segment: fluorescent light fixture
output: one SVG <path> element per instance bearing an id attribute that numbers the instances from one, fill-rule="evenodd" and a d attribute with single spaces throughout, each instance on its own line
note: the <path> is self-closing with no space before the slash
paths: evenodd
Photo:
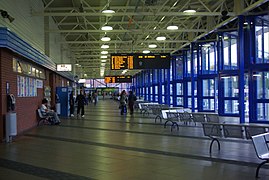
<path id="1" fill-rule="evenodd" d="M 253 74 L 253 77 L 261 77 L 261 74 Z"/>
<path id="2" fill-rule="evenodd" d="M 104 26 L 100 29 L 102 30 L 107 31 L 113 30 L 113 27 L 111 26 Z"/>
<path id="3" fill-rule="evenodd" d="M 101 63 L 101 65 L 103 68 L 106 64 L 107 63 Z"/>
<path id="4" fill-rule="evenodd" d="M 156 26 L 152 29 L 156 30 L 157 26 Z"/>
<path id="5" fill-rule="evenodd" d="M 171 25 L 167 27 L 167 30 L 178 30 L 178 26 L 174 25 Z"/>
<path id="6" fill-rule="evenodd" d="M 74 65 L 79 66 L 79 64 L 77 63 Z"/>
<path id="7" fill-rule="evenodd" d="M 248 22 L 244 22 L 244 25 L 248 25 Z"/>
<path id="8" fill-rule="evenodd" d="M 111 14 L 115 13 L 115 11 L 108 8 L 108 9 L 103 10 L 102 13 L 107 14 Z"/>
<path id="9" fill-rule="evenodd" d="M 129 70 L 123 70 L 122 74 L 124 74 Z"/>
<path id="10" fill-rule="evenodd" d="M 165 18 L 165 16 L 163 16 L 160 21 L 163 21 Z"/>
<path id="11" fill-rule="evenodd" d="M 221 79 L 229 79 L 231 77 L 229 76 L 225 76 L 221 77 Z"/>
<path id="12" fill-rule="evenodd" d="M 166 37 L 162 36 L 160 36 L 155 39 L 158 41 L 162 41 L 166 40 Z"/>
<path id="13" fill-rule="evenodd" d="M 143 53 L 146 54 L 150 53 L 150 51 L 148 50 L 144 50 Z"/>
<path id="14" fill-rule="evenodd" d="M 109 45 L 102 45 L 101 47 L 102 49 L 106 49 L 109 48 Z"/>
<path id="15" fill-rule="evenodd" d="M 107 60 L 102 60 L 100 61 L 105 63 L 106 61 Z"/>
<path id="16" fill-rule="evenodd" d="M 101 38 L 101 41 L 105 41 L 106 42 L 111 40 L 111 38 L 106 36 L 105 36 Z"/>
<path id="17" fill-rule="evenodd" d="M 225 37 L 222 39 L 227 40 L 230 38 L 228 36 L 223 36 Z"/>
<path id="18" fill-rule="evenodd" d="M 102 59 L 108 58 L 108 56 L 101 56 Z"/>
<path id="19" fill-rule="evenodd" d="M 155 44 L 149 44 L 148 47 L 151 48 L 156 48 L 158 46 Z"/>
<path id="20" fill-rule="evenodd" d="M 149 35 L 147 35 L 146 38 L 147 40 L 149 37 Z"/>
<path id="21" fill-rule="evenodd" d="M 108 54 L 108 51 L 101 51 L 101 54 Z"/>
<path id="22" fill-rule="evenodd" d="M 84 74 L 85 78 L 87 75 L 88 74 Z"/>
<path id="23" fill-rule="evenodd" d="M 185 13 L 195 13 L 197 11 L 193 9 L 188 9 L 183 11 Z"/>

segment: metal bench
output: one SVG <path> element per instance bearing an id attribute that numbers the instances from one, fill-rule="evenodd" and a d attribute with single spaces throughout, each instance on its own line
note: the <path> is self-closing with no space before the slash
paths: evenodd
<path id="1" fill-rule="evenodd" d="M 51 125 L 51 118 L 54 118 L 51 116 L 44 116 L 39 108 L 38 110 L 37 108 L 38 117 L 39 115 L 38 122 L 38 126 L 43 125 Z"/>
<path id="2" fill-rule="evenodd" d="M 258 158 L 262 160 L 263 160 L 263 162 L 259 164 L 256 170 L 256 178 L 258 178 L 260 168 L 264 165 L 264 164 L 269 163 L 269 149 L 268 145 L 269 141 L 269 133 L 263 133 L 265 134 L 261 134 L 253 136 L 252 137 L 252 141 Z"/>
<path id="3" fill-rule="evenodd" d="M 220 144 L 219 139 L 224 138 L 232 138 L 243 139 L 248 140 L 249 138 L 247 137 L 251 136 L 266 132 L 269 126 L 265 126 L 257 125 L 257 126 L 249 124 L 229 124 L 225 123 L 207 122 L 202 122 L 203 127 L 204 135 L 210 137 L 211 139 L 210 147 L 209 152 L 211 154 L 214 141 L 215 142 L 217 142 L 218 146 L 218 150 L 220 150 Z"/>

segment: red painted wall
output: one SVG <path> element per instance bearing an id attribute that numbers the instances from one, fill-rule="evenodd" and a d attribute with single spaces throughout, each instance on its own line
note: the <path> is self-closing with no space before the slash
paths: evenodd
<path id="1" fill-rule="evenodd" d="M 40 107 L 42 100 L 44 96 L 44 86 L 50 86 L 52 93 L 52 101 L 53 99 L 52 105 L 56 104 L 55 103 L 55 92 L 57 86 L 62 86 L 62 79 L 65 85 L 67 84 L 67 80 L 54 72 L 49 70 L 45 69 L 46 78 L 43 82 L 43 89 L 37 89 L 37 97 L 17 97 L 17 75 L 26 76 L 13 71 L 12 65 L 13 57 L 20 59 L 34 65 L 34 63 L 16 54 L 9 50 L 4 48 L 0 48 L 0 75 L 1 73 L 0 82 L 1 93 L 0 106 L 0 113 L 1 117 L 0 124 L 0 140 L 3 141 L 5 137 L 5 116 L 7 112 L 6 102 L 7 98 L 6 89 L 6 82 L 9 82 L 10 92 L 13 93 L 16 98 L 16 105 L 15 110 L 17 114 L 17 129 L 18 135 L 36 126 L 37 124 L 37 118 L 36 111 L 38 107 Z M 36 63 L 35 66 L 39 66 Z"/>

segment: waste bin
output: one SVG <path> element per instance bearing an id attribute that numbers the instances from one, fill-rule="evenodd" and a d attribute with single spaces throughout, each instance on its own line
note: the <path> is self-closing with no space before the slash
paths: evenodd
<path id="1" fill-rule="evenodd" d="M 8 112 L 6 115 L 6 142 L 12 142 L 12 136 L 16 136 L 17 134 L 17 123 L 16 112 Z"/>

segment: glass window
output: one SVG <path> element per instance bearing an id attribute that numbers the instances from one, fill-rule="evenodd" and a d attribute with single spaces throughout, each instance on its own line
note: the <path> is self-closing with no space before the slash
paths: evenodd
<path id="1" fill-rule="evenodd" d="M 263 18 L 259 18 L 256 19 L 255 33 L 256 35 L 256 63 L 269 63 L 269 36 L 268 38 L 269 32 L 268 22 L 269 21 L 265 20 L 265 19 L 269 19 L 268 18 L 268 16 Z"/>
<path id="2" fill-rule="evenodd" d="M 183 95 L 183 83 L 178 83 L 176 84 L 177 88 L 176 90 L 177 94 L 175 95 Z"/>
<path id="3" fill-rule="evenodd" d="M 162 85 L 162 95 L 166 94 L 165 93 L 165 87 L 166 86 Z"/>
<path id="4" fill-rule="evenodd" d="M 223 58 L 223 69 L 226 70 L 230 70 L 237 69 L 238 67 L 237 47 L 237 32 L 233 32 L 233 33 L 228 34 L 224 36 L 223 49 L 224 53 Z"/>
<path id="5" fill-rule="evenodd" d="M 257 106 L 257 120 L 260 121 L 269 121 L 269 103 L 258 103 Z"/>
<path id="6" fill-rule="evenodd" d="M 155 86 L 155 94 L 158 95 L 158 86 Z"/>
<path id="7" fill-rule="evenodd" d="M 222 78 L 224 81 L 224 97 L 238 97 L 239 92 L 238 85 L 238 76 L 228 76 L 226 77 L 222 77 Z"/>
<path id="8" fill-rule="evenodd" d="M 258 72 L 260 73 L 256 73 L 252 76 L 257 79 L 257 99 L 269 99 L 269 72 Z"/>
<path id="9" fill-rule="evenodd" d="M 177 58 L 176 61 L 176 67 L 175 72 L 176 70 L 175 75 L 176 75 L 176 79 L 182 79 L 183 77 L 183 58 L 181 57 L 179 58 Z"/>
<path id="10" fill-rule="evenodd" d="M 214 110 L 215 107 L 213 106 L 215 106 L 214 102 L 215 103 L 214 99 L 203 99 L 203 110 Z"/>
<path id="11" fill-rule="evenodd" d="M 239 107 L 238 107 L 239 105 L 238 100 L 225 100 L 224 103 L 224 113 L 238 114 L 239 112 Z"/>
<path id="12" fill-rule="evenodd" d="M 162 96 L 162 102 L 164 105 L 165 101 L 165 96 Z"/>
<path id="13" fill-rule="evenodd" d="M 188 96 L 191 96 L 192 94 L 192 89 L 191 82 L 188 82 L 187 84 L 188 92 Z"/>
<path id="14" fill-rule="evenodd" d="M 174 85 L 170 84 L 170 95 L 173 95 L 173 86 Z"/>
<path id="15" fill-rule="evenodd" d="M 176 102 L 177 106 L 183 106 L 183 97 L 177 97 L 177 104 Z"/>
<path id="16" fill-rule="evenodd" d="M 207 80 L 203 80 L 203 96 L 214 96 L 214 90 L 215 86 L 214 79 L 205 79 Z"/>

